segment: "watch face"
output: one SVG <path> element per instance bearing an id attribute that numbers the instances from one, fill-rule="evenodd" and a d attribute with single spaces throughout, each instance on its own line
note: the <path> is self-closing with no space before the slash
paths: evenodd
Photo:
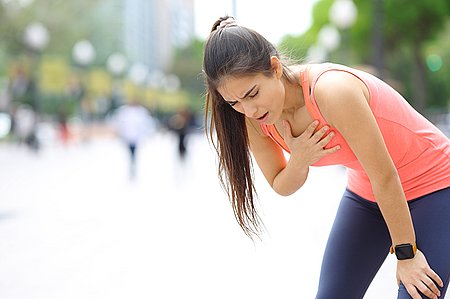
<path id="1" fill-rule="evenodd" d="M 395 248 L 395 252 L 398 260 L 410 259 L 414 257 L 414 255 L 413 246 L 410 244 L 404 244 L 400 245 L 397 245 Z"/>

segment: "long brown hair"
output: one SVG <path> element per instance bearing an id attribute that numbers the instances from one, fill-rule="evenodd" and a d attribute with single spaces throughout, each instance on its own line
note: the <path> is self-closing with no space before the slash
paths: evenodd
<path id="1" fill-rule="evenodd" d="M 205 77 L 206 92 L 205 113 L 205 127 L 219 158 L 218 172 L 221 185 L 228 194 L 236 219 L 247 236 L 251 237 L 260 234 L 262 223 L 255 207 L 256 190 L 254 186 L 253 169 L 246 124 L 245 115 L 234 110 L 223 98 L 217 90 L 221 80 L 227 76 L 240 76 L 254 74 L 263 74 L 270 77 L 273 73 L 270 61 L 271 56 L 281 57 L 276 48 L 260 34 L 250 29 L 234 24 L 223 26 L 223 21 L 230 20 L 230 17 L 226 16 L 218 19 L 214 24 L 204 47 L 203 66 L 203 73 Z M 286 66 L 283 63 L 283 76 L 290 82 L 295 81 Z"/>

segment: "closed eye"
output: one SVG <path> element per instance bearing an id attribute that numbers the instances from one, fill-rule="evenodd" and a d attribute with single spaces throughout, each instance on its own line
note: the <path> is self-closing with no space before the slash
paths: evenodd
<path id="1" fill-rule="evenodd" d="M 227 101 L 227 102 L 231 107 L 235 106 L 238 102 L 239 101 Z M 257 96 L 259 92 L 259 90 L 257 91 L 252 95 L 248 95 L 247 98 L 253 98 Z"/>
<path id="2" fill-rule="evenodd" d="M 249 98 L 253 98 L 257 96 L 259 91 L 256 91 L 253 95 L 249 95 Z"/>

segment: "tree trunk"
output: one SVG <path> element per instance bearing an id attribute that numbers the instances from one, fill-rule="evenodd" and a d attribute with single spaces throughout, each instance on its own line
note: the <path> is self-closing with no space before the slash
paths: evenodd
<path id="1" fill-rule="evenodd" d="M 373 64 L 375 67 L 377 75 L 380 79 L 384 79 L 384 46 L 383 27 L 384 19 L 383 4 L 383 0 L 373 0 L 373 27 L 372 32 L 373 54 Z"/>
<path id="2" fill-rule="evenodd" d="M 413 92 L 413 101 L 414 101 L 413 105 L 419 112 L 423 113 L 425 109 L 426 105 L 427 90 L 426 73 L 426 69 L 424 61 L 421 52 L 420 46 L 414 47 L 414 64 L 413 87 L 412 86 Z"/>

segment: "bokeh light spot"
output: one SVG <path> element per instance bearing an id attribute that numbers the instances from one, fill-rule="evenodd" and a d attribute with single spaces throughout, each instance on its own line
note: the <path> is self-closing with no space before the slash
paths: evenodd
<path id="1" fill-rule="evenodd" d="M 426 59 L 426 63 L 431 72 L 435 72 L 439 71 L 442 68 L 443 64 L 442 58 L 439 55 L 435 54 L 429 54 Z"/>

